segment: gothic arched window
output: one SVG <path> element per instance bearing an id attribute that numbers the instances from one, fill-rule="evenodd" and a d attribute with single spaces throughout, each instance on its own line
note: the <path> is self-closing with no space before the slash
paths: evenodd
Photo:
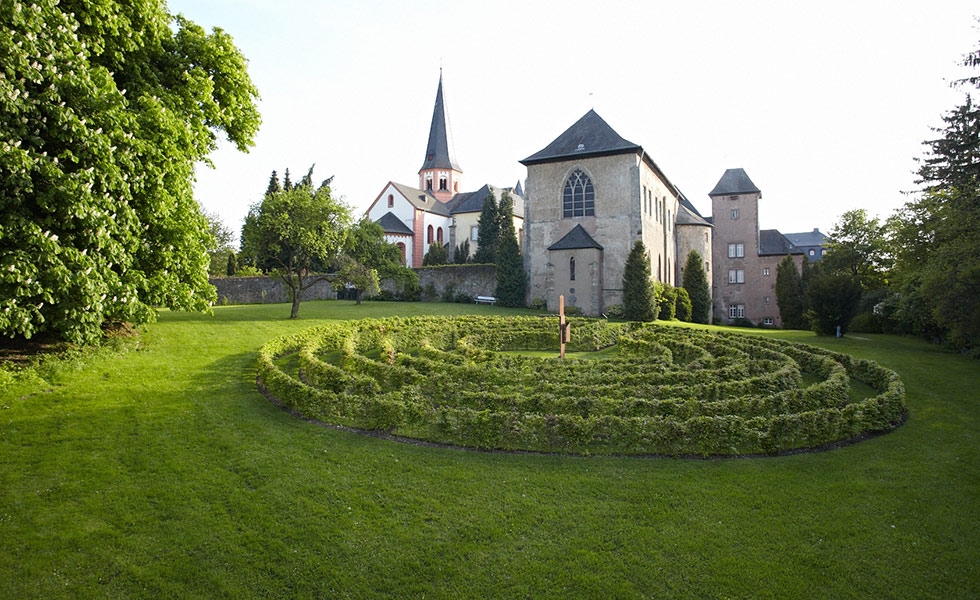
<path id="1" fill-rule="evenodd" d="M 594 188 L 591 179 L 583 171 L 576 169 L 566 181 L 563 193 L 563 217 L 567 218 L 587 216 L 594 216 Z"/>

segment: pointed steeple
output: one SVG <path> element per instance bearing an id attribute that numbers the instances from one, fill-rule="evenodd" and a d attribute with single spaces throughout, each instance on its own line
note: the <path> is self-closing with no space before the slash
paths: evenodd
<path id="1" fill-rule="evenodd" d="M 442 69 L 439 69 L 439 88 L 436 92 L 436 104 L 432 111 L 432 123 L 429 127 L 429 143 L 425 149 L 425 160 L 420 171 L 428 169 L 452 169 L 456 171 L 463 172 L 456 160 L 456 152 L 452 144 L 452 137 L 449 131 L 449 122 L 446 118 L 446 104 L 442 92 Z"/>
<path id="2" fill-rule="evenodd" d="M 430 192 L 441 202 L 448 202 L 459 189 L 462 172 L 456 160 L 447 118 L 444 99 L 441 68 L 440 75 L 424 162 L 419 172 L 419 188 Z"/>

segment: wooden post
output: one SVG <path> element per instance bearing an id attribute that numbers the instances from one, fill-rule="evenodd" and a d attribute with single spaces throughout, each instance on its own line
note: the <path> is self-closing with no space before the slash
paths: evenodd
<path id="1" fill-rule="evenodd" d="M 566 330 L 567 324 L 564 310 L 565 302 L 564 295 L 559 295 L 559 326 L 560 348 L 560 359 L 564 359 L 565 355 L 566 335 Z"/>

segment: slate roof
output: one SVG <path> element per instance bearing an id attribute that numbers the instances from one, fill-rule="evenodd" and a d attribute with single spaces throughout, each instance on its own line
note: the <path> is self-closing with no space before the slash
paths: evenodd
<path id="1" fill-rule="evenodd" d="M 389 211 L 375 222 L 381 226 L 385 233 L 396 234 L 402 234 L 413 235 L 413 230 L 406 225 L 395 215 Z"/>
<path id="2" fill-rule="evenodd" d="M 706 219 L 701 216 L 693 206 L 686 199 L 682 199 L 677 213 L 675 219 L 675 225 L 690 225 L 713 226 Z"/>
<path id="3" fill-rule="evenodd" d="M 735 168 L 727 170 L 710 193 L 709 191 L 709 196 L 724 195 L 731 195 L 751 193 L 762 193 L 749 178 L 743 168 Z"/>
<path id="4" fill-rule="evenodd" d="M 815 228 L 812 232 L 790 233 L 784 234 L 787 239 L 796 246 L 804 247 L 815 246 L 823 246 L 827 241 L 828 237 L 817 229 Z"/>
<path id="5" fill-rule="evenodd" d="M 773 255 L 802 254 L 805 252 L 796 246 L 780 232 L 774 229 L 759 231 L 759 256 Z"/>
<path id="6" fill-rule="evenodd" d="M 410 186 L 393 182 L 389 182 L 394 187 L 417 208 L 429 212 L 445 216 L 450 216 L 450 212 L 444 203 L 440 202 L 431 192 L 427 192 Z"/>
<path id="7" fill-rule="evenodd" d="M 551 245 L 547 250 L 564 250 L 577 249 L 596 248 L 601 250 L 604 248 L 590 236 L 580 224 L 578 224 L 557 242 Z"/>
<path id="8" fill-rule="evenodd" d="M 591 110 L 542 150 L 520 161 L 525 166 L 549 162 L 554 162 L 574 157 L 591 157 L 643 151 L 640 146 L 624 139 L 609 126 L 594 110 Z"/>
<path id="9" fill-rule="evenodd" d="M 489 184 L 486 184 L 474 192 L 466 192 L 455 194 L 446 205 L 451 214 L 481 212 L 484 199 L 492 192 L 499 204 L 504 192 L 510 193 L 513 203 L 513 215 L 519 217 L 523 217 L 524 202 L 522 197 L 511 188 L 498 188 Z"/>
<path id="10" fill-rule="evenodd" d="M 427 169 L 440 168 L 450 169 L 462 172 L 456 160 L 446 115 L 442 83 L 442 75 L 440 71 L 440 76 L 430 129 L 429 137 L 424 162 L 419 172 Z"/>

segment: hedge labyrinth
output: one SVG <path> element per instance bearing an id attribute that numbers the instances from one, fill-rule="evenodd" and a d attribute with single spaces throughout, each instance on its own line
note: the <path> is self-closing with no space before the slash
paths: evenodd
<path id="1" fill-rule="evenodd" d="M 259 385 L 290 410 L 306 418 L 335 425 L 435 443 L 485 449 L 591 454 L 698 456 L 774 454 L 820 447 L 895 429 L 905 418 L 904 388 L 897 374 L 875 363 L 805 345 L 758 337 L 652 325 L 572 318 L 569 357 L 557 359 L 557 318 L 415 317 L 340 322 L 269 342 L 260 350 Z M 527 351 L 554 351 L 554 357 L 529 356 Z"/>

